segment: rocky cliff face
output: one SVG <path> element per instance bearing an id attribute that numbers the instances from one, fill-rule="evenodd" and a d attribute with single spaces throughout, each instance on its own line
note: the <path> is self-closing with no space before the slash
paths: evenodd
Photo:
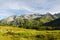
<path id="1" fill-rule="evenodd" d="M 55 14 L 53 15 L 49 13 L 48 13 L 43 15 L 41 14 L 35 14 L 23 15 L 19 16 L 15 15 L 9 16 L 8 18 L 4 19 L 1 20 L 2 23 L 7 23 L 8 24 L 13 22 L 14 21 L 19 22 L 19 20 L 17 20 L 22 18 L 23 19 L 35 19 L 39 18 L 43 20 L 45 19 L 49 20 L 53 20 L 59 17 L 59 14 Z"/>

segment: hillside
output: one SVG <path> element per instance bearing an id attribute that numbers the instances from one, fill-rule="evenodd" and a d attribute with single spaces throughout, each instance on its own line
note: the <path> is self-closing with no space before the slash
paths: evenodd
<path id="1" fill-rule="evenodd" d="M 38 29 L 36 30 L 44 29 L 43 25 L 42 27 L 41 25 L 45 23 L 49 22 L 58 18 L 60 17 L 58 16 L 52 15 L 51 13 L 47 13 L 45 14 L 41 15 L 43 14 L 30 14 L 26 15 L 28 14 L 24 15 L 19 15 L 21 16 L 14 15 L 10 16 L 7 18 L 1 20 L 0 23 L 1 26 L 6 26 L 4 25 L 12 26 L 16 26 L 21 28 L 32 29 Z M 45 27 L 45 29 L 46 29 L 46 28 Z"/>
<path id="2" fill-rule="evenodd" d="M 49 22 L 48 22 L 42 25 L 46 26 L 54 27 L 52 28 L 54 29 L 60 29 L 60 18 L 54 20 Z"/>

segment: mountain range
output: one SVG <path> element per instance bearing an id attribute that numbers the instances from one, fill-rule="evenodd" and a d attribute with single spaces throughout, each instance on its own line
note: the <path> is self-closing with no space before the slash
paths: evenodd
<path id="1" fill-rule="evenodd" d="M 48 12 L 49 13 L 43 14 L 29 14 L 17 16 L 18 15 L 14 15 L 7 17 L 9 18 L 5 18 L 1 20 L 0 21 L 0 25 L 4 24 L 4 25 L 8 24 L 6 25 L 13 25 L 14 26 L 18 25 L 19 27 L 24 26 L 35 26 L 33 25 L 38 26 L 39 26 L 45 23 L 47 23 L 56 19 L 60 18 L 60 13 L 59 13 L 52 15 L 52 14 Z M 37 25 L 35 25 L 35 24 L 36 24 Z"/>
<path id="2" fill-rule="evenodd" d="M 18 21 L 17 20 L 22 18 L 23 19 L 31 19 L 42 18 L 40 19 L 45 18 L 46 19 L 51 18 L 49 19 L 53 20 L 60 17 L 60 13 L 52 15 L 53 14 L 47 13 L 45 14 L 30 14 L 26 15 L 28 14 L 19 16 L 15 15 L 9 16 L 10 17 L 0 20 L 3 22 L 7 22 L 8 23 L 12 21 L 16 21 L 14 20 Z"/>

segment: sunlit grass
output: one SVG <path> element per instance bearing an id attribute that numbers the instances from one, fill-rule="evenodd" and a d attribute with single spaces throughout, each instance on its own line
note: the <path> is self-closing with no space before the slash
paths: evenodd
<path id="1" fill-rule="evenodd" d="M 27 29 L 15 27 L 9 26 L 0 26 L 0 40 L 60 40 L 60 30 L 49 30 L 39 31 L 31 29 Z"/>

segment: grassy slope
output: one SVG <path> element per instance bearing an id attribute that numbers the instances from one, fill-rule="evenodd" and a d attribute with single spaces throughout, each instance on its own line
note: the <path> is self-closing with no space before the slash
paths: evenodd
<path id="1" fill-rule="evenodd" d="M 28 29 L 19 28 L 15 27 L 3 26 L 5 27 L 1 26 L 0 27 L 0 40 L 60 40 L 60 30 L 48 31 L 40 31 Z"/>

